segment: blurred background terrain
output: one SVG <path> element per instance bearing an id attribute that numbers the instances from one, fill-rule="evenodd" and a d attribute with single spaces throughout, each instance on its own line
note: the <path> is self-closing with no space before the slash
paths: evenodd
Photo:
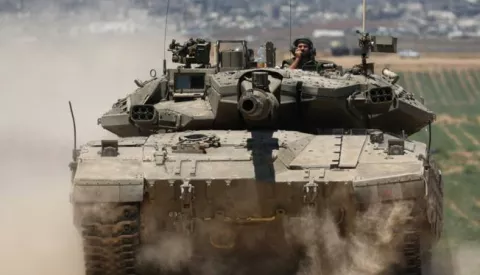
<path id="1" fill-rule="evenodd" d="M 6 214 L 7 226 L 0 229 L 0 241 L 4 243 L 2 255 L 26 254 L 49 261 L 53 252 L 65 257 L 73 245 L 68 242 L 59 246 L 58 240 L 69 225 L 68 184 L 69 177 L 67 165 L 71 156 L 72 133 L 67 100 L 72 99 L 77 113 L 79 143 L 107 134 L 96 125 L 96 118 L 119 98 L 134 90 L 133 78 L 147 78 L 150 68 L 160 69 L 163 55 L 166 0 L 0 0 L 0 91 L 5 101 L 4 112 L 15 114 L 21 104 L 35 115 L 2 117 L 0 123 L 1 172 L 5 182 L 0 183 L 3 207 L 0 214 Z M 437 112 L 438 118 L 433 127 L 433 151 L 442 168 L 445 179 L 445 243 L 458 250 L 456 258 L 478 264 L 459 264 L 461 269 L 478 270 L 480 230 L 480 49 L 480 0 L 367 0 L 367 30 L 375 34 L 393 35 L 399 38 L 398 54 L 384 55 L 373 54 L 370 61 L 376 62 L 377 71 L 386 66 L 399 73 L 401 86 L 425 98 L 426 105 Z M 287 56 L 291 41 L 289 27 L 292 23 L 292 37 L 310 36 L 316 45 L 319 58 L 327 58 L 347 67 L 360 62 L 354 31 L 361 28 L 361 0 L 297 0 L 285 0 L 175 0 L 170 3 L 167 46 L 173 37 L 180 42 L 189 37 L 200 37 L 212 39 L 244 39 L 254 48 L 267 41 L 273 41 L 277 48 L 277 62 Z M 3 266 L 5 273 L 27 275 L 29 268 L 39 274 L 67 273 L 58 267 L 48 269 L 45 264 L 21 266 L 25 271 L 18 272 L 19 260 Z M 57 240 L 57 245 L 45 250 L 43 245 L 31 245 L 35 238 L 28 230 L 20 231 L 19 226 L 36 227 L 45 240 Z M 34 200 L 44 205 L 43 214 L 38 215 L 29 210 Z M 427 134 L 423 131 L 411 137 L 426 141 Z M 56 214 L 62 221 L 41 223 Z M 50 205 L 46 198 L 54 193 L 59 196 Z M 459 274 L 477 274 L 466 271 Z M 347 52 L 337 51 L 346 47 Z M 65 264 L 76 265 L 69 260 Z"/>
<path id="2" fill-rule="evenodd" d="M 357 43 L 350 37 L 361 24 L 361 1 L 355 0 L 336 1 L 332 0 L 175 0 L 170 3 L 170 21 L 174 30 L 183 36 L 195 36 L 245 39 L 254 42 L 260 38 L 274 40 L 280 48 L 284 48 L 289 34 L 288 28 L 291 22 L 293 35 L 306 35 L 314 38 L 318 48 L 326 48 L 333 39 L 346 44 Z M 480 37 L 480 1 L 473 0 L 369 0 L 367 11 L 368 22 L 367 27 L 368 31 L 402 37 L 399 48 L 412 48 L 417 51 L 450 52 L 470 52 L 476 50 L 476 42 Z M 161 19 L 165 14 L 168 1 L 162 0 L 0 0 L 0 12 L 19 17 L 29 18 L 54 11 L 64 18 L 84 18 L 84 23 L 69 31 L 70 33 L 87 32 L 103 33 L 108 32 L 140 32 L 164 23 Z M 145 16 L 157 22 L 146 21 Z"/>

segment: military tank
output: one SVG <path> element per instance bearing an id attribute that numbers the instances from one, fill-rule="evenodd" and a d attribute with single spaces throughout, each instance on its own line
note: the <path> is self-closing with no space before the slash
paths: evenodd
<path id="1" fill-rule="evenodd" d="M 347 240 L 361 228 L 358 218 L 372 206 L 390 207 L 397 202 L 410 202 L 409 218 L 402 226 L 404 234 L 398 248 L 401 262 L 384 267 L 399 274 L 424 274 L 428 268 L 430 250 L 441 235 L 443 220 L 443 185 L 441 173 L 430 154 L 430 141 L 426 144 L 407 138 L 432 124 L 436 116 L 414 94 L 398 84 L 399 76 L 388 68 L 376 75 L 374 63 L 366 63 L 369 52 L 395 52 L 397 39 L 360 33 L 359 46 L 363 50 L 361 64 L 348 69 L 327 60 L 296 70 L 277 67 L 273 42 L 266 43 L 266 66 L 260 67 L 253 60 L 253 52 L 243 40 L 217 40 L 214 46 L 214 63 L 210 62 L 211 42 L 203 39 L 190 39 L 182 45 L 171 41 L 172 61 L 183 65 L 166 69 L 159 77 L 153 69 L 148 81 L 134 80 L 138 87 L 134 92 L 119 100 L 97 121 L 103 128 L 116 135 L 117 139 L 91 141 L 74 150 L 71 199 L 74 209 L 74 223 L 83 236 L 86 274 L 168 274 L 172 272 L 206 273 L 205 262 L 214 262 L 216 273 L 227 274 L 249 268 L 267 274 L 295 274 L 307 257 L 306 244 L 287 234 L 288 225 L 300 223 L 307 212 L 320 218 L 329 212 L 339 239 Z M 221 45 L 237 43 L 239 48 L 221 49 Z M 323 263 L 324 268 L 335 268 L 336 262 Z M 311 226 L 306 225 L 298 235 L 306 235 Z"/>

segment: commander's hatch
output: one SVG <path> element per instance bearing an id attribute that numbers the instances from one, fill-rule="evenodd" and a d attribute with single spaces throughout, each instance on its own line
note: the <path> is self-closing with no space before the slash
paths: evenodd
<path id="1" fill-rule="evenodd" d="M 169 86 L 173 99 L 177 99 L 198 98 L 203 97 L 208 86 L 210 81 L 209 75 L 215 73 L 215 68 L 179 68 L 175 69 L 171 69 L 167 71 L 169 82 Z"/>

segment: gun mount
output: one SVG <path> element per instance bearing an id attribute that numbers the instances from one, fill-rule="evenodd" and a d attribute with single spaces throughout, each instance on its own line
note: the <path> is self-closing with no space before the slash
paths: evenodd
<path id="1" fill-rule="evenodd" d="M 244 119 L 250 121 L 261 121 L 268 120 L 267 123 L 275 120 L 279 106 L 279 102 L 275 95 L 270 92 L 269 86 L 268 73 L 266 72 L 253 72 L 251 75 L 251 81 L 248 81 L 249 85 L 247 87 L 240 82 L 241 86 L 238 101 L 238 108 Z M 241 78 L 245 78 L 244 74 Z M 251 74 L 249 72 L 245 75 Z"/>
<path id="2" fill-rule="evenodd" d="M 361 66 L 362 73 L 366 76 L 369 74 L 374 73 L 374 63 L 367 63 L 367 59 L 370 52 L 391 53 L 397 53 L 397 38 L 390 36 L 373 36 L 366 32 L 362 32 L 358 30 L 355 32 L 360 35 L 358 45 L 361 51 L 361 55 L 362 61 Z"/>
<path id="3" fill-rule="evenodd" d="M 185 64 L 184 68 L 191 68 L 191 64 L 199 64 L 199 67 L 210 67 L 210 56 L 211 42 L 201 38 L 197 38 L 195 39 L 191 38 L 183 44 L 178 43 L 173 38 L 168 50 L 172 52 L 172 62 L 177 63 Z"/>

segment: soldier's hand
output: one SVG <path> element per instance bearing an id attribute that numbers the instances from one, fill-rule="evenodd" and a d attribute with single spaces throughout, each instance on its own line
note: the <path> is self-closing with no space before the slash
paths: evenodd
<path id="1" fill-rule="evenodd" d="M 301 58 L 302 56 L 303 51 L 300 49 L 296 49 L 295 53 L 295 57 L 297 58 Z"/>

